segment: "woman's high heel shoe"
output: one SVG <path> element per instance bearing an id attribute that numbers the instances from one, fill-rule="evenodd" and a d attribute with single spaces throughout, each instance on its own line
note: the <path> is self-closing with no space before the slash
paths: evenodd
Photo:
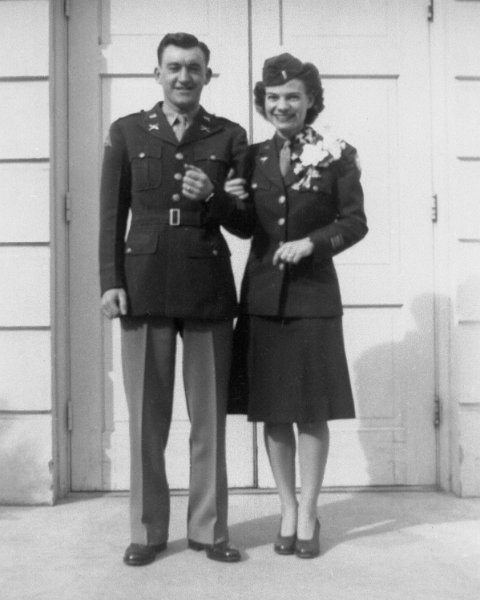
<path id="1" fill-rule="evenodd" d="M 274 544 L 274 550 L 277 554 L 282 555 L 289 555 L 294 554 L 295 550 L 296 538 L 296 534 L 289 536 L 281 536 L 280 531 Z"/>
<path id="2" fill-rule="evenodd" d="M 320 523 L 317 518 L 315 525 L 314 532 L 312 538 L 308 540 L 304 540 L 297 538 L 294 550 L 297 557 L 302 558 L 313 558 L 317 557 L 320 553 L 320 545 L 319 541 L 320 529 Z"/>

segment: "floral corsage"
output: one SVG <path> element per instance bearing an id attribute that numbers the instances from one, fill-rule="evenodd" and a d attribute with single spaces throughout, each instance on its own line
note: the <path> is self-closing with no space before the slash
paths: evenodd
<path id="1" fill-rule="evenodd" d="M 306 191 L 312 189 L 312 179 L 322 177 L 320 170 L 327 167 L 333 162 L 339 159 L 342 151 L 345 147 L 345 142 L 329 135 L 322 136 L 311 127 L 307 127 L 295 137 L 291 159 L 294 173 L 301 176 L 300 180 L 291 186 L 293 189 Z"/>

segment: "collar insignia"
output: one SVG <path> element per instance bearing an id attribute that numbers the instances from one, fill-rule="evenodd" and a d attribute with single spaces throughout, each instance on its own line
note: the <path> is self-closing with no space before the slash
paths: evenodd
<path id="1" fill-rule="evenodd" d="M 158 118 L 156 117 L 158 116 L 157 113 L 151 113 L 149 116 L 150 119 Z"/>
<path id="2" fill-rule="evenodd" d="M 210 127 L 203 125 L 201 125 L 200 128 L 200 130 L 206 133 L 209 133 L 211 131 Z"/>
<path id="3" fill-rule="evenodd" d="M 263 164 L 268 158 L 267 156 L 261 156 L 260 159 L 260 160 Z"/>
<path id="4" fill-rule="evenodd" d="M 159 124 L 157 123 L 151 123 L 153 124 L 148 124 L 148 127 L 149 131 L 156 130 L 158 131 L 159 129 Z"/>

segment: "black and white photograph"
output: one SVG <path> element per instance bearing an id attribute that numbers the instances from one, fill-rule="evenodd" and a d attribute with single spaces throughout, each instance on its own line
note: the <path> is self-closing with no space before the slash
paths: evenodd
<path id="1" fill-rule="evenodd" d="M 4 600 L 250 600 L 406 600 L 478 600 L 480 583 L 480 0 L 0 0 L 0 578 Z"/>

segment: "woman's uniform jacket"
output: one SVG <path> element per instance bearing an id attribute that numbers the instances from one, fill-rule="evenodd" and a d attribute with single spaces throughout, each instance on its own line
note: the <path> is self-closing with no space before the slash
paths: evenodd
<path id="1" fill-rule="evenodd" d="M 347 143 L 340 158 L 321 170 L 321 177 L 313 179 L 309 191 L 296 190 L 291 186 L 302 177 L 292 171 L 283 178 L 280 170 L 275 138 L 250 147 L 247 163 L 247 175 L 251 188 L 251 197 L 256 215 L 251 248 L 242 284 L 241 312 L 254 315 L 292 317 L 328 317 L 342 315 L 342 307 L 339 285 L 332 257 L 356 243 L 365 236 L 368 230 L 363 205 L 363 193 L 360 181 L 360 174 L 356 161 L 356 150 Z M 314 253 L 297 264 L 280 264 L 273 268 L 272 261 L 274 253 L 283 242 L 300 239 L 308 236 L 314 244 Z"/>
<path id="2" fill-rule="evenodd" d="M 130 316 L 156 316 L 172 318 L 223 320 L 236 316 L 238 305 L 230 261 L 230 251 L 220 229 L 220 224 L 235 233 L 235 205 L 223 190 L 224 181 L 231 167 L 238 173 L 243 172 L 247 146 L 245 130 L 235 123 L 208 113 L 202 107 L 179 143 L 159 104 L 149 110 L 123 117 L 112 124 L 105 148 L 101 185 L 100 270 L 102 294 L 110 288 L 126 288 Z M 182 180 L 186 164 L 196 165 L 205 171 L 216 188 L 209 202 L 190 200 L 181 195 Z M 132 223 L 127 227 L 129 215 Z"/>

